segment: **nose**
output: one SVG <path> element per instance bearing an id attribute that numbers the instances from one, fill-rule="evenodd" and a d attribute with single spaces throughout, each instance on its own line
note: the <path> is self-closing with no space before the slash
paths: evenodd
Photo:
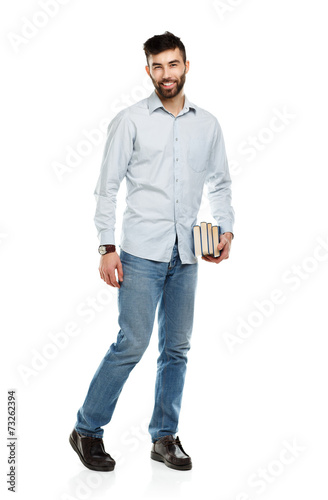
<path id="1" fill-rule="evenodd" d="M 169 68 L 165 68 L 164 66 L 163 75 L 163 80 L 169 80 L 170 78 L 170 72 Z"/>

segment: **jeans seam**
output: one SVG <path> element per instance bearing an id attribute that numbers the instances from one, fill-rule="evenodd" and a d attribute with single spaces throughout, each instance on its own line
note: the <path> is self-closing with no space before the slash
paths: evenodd
<path id="1" fill-rule="evenodd" d="M 164 333 L 165 331 L 164 349 L 166 358 L 166 362 L 163 373 L 162 385 L 161 390 L 162 390 L 161 397 L 161 401 L 162 419 L 161 428 L 163 428 L 164 422 L 164 407 L 163 403 L 164 387 L 165 380 L 167 368 L 167 322 L 166 305 L 166 301 L 165 294 L 166 282 L 164 285 L 163 291 L 163 295 L 164 315 Z"/>

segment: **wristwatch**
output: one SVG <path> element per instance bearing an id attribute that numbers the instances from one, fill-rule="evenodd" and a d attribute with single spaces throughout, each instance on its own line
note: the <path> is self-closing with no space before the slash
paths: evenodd
<path id="1" fill-rule="evenodd" d="M 98 249 L 98 252 L 102 255 L 106 255 L 104 254 L 115 252 L 116 250 L 116 249 L 115 245 L 100 245 Z"/>

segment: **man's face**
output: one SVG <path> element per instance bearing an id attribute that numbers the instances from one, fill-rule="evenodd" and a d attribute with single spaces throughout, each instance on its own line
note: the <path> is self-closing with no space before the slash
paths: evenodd
<path id="1" fill-rule="evenodd" d="M 149 66 L 146 66 L 146 70 L 151 79 L 158 94 L 167 99 L 175 97 L 182 89 L 185 83 L 185 76 L 189 69 L 189 60 L 184 64 L 179 48 L 175 48 L 174 50 L 166 50 L 157 55 L 150 55 L 148 62 Z"/>

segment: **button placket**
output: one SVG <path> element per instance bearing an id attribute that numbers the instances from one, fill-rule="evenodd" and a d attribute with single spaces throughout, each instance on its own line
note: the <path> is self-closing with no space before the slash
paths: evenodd
<path id="1" fill-rule="evenodd" d="M 178 135 L 177 116 L 174 121 L 174 125 L 173 132 L 174 134 L 173 139 L 174 159 L 175 157 L 174 166 L 174 176 L 175 180 L 174 184 L 175 194 L 175 223 L 176 225 L 178 216 L 177 211 L 179 200 L 179 186 L 178 182 L 179 174 L 179 139 Z"/>

